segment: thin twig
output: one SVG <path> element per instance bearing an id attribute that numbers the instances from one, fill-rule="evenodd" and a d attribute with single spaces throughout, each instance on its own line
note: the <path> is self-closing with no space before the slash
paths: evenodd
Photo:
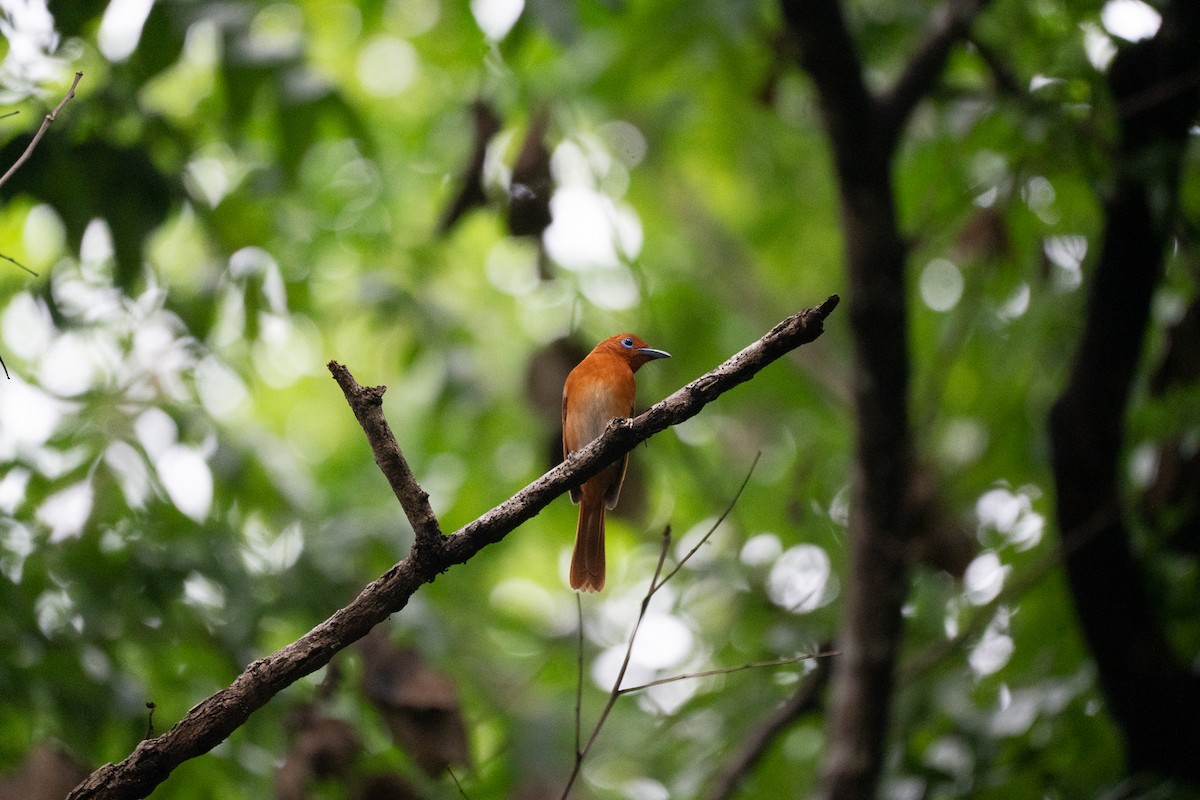
<path id="1" fill-rule="evenodd" d="M 578 773 L 578 768 L 596 740 L 611 711 L 620 695 L 620 687 L 632 658 L 632 651 L 638 632 L 646 614 L 650 600 L 655 590 L 662 585 L 659 581 L 671 543 L 671 529 L 669 525 L 664 527 L 659 557 L 647 592 L 641 602 L 638 615 L 628 640 L 626 650 L 607 702 L 599 717 L 585 746 L 579 756 L 575 772 Z"/>
<path id="2" fill-rule="evenodd" d="M 831 650 L 821 652 L 766 661 L 752 662 L 730 667 L 714 669 L 693 673 L 682 674 L 654 680 L 640 685 L 622 688 L 618 692 L 619 696 L 678 681 L 730 674 L 749 669 L 757 669 L 788 665 L 807 660 L 829 657 L 839 655 L 839 651 Z"/>
<path id="3" fill-rule="evenodd" d="M 699 541 L 679 562 L 669 574 L 663 579 L 662 584 L 651 587 L 651 594 L 673 577 L 709 539 L 720 525 L 732 511 L 748 483 L 760 459 L 762 454 L 760 449 L 756 454 L 743 481 L 735 493 L 732 499 L 723 512 Z"/>
<path id="4" fill-rule="evenodd" d="M 469 798 L 452 768 L 448 765 L 446 765 L 445 769 L 450 776 L 456 787 L 459 793 L 465 800 L 469 800 Z"/>
<path id="5" fill-rule="evenodd" d="M 671 542 L 671 530 L 669 525 L 664 528 L 659 557 L 648 588 L 641 602 L 639 612 L 628 641 L 623 659 L 609 696 L 585 746 L 580 750 L 578 742 L 579 723 L 578 715 L 581 699 L 577 703 L 577 735 L 575 764 L 562 794 L 563 800 L 567 797 L 579 773 L 583 761 L 599 734 L 618 698 L 624 694 L 645 687 L 622 688 L 622 683 L 630 662 L 635 641 L 651 600 L 657 591 L 679 572 L 682 567 L 708 540 L 733 509 L 743 492 L 761 456 L 761 450 L 755 457 L 743 481 L 722 513 L 700 540 L 679 562 L 673 570 L 663 576 L 663 570 Z M 583 642 L 581 617 L 580 622 L 580 644 L 579 648 L 580 670 L 577 691 L 581 698 L 583 678 Z M 711 673 L 716 674 L 725 671 L 733 672 L 750 666 L 745 665 Z M 682 679 L 688 675 L 658 681 L 662 683 Z"/>
<path id="6" fill-rule="evenodd" d="M 581 769 L 582 764 L 620 695 L 620 686 L 631 659 L 632 650 L 638 631 L 647 611 L 649 602 L 657 586 L 671 541 L 669 525 L 664 528 L 659 558 L 647 592 L 642 600 L 637 618 L 628 640 L 626 651 L 611 691 L 585 746 L 581 750 L 577 744 L 575 761 L 560 799 L 566 800 Z M 580 671 L 579 691 L 582 692 L 582 669 Z M 582 663 L 582 647 L 580 648 L 580 658 Z"/>
<path id="7" fill-rule="evenodd" d="M 38 273 L 30 269 L 15 259 L 5 254 L 0 254 L 0 258 L 10 262 L 29 274 L 36 277 Z"/>
<path id="8" fill-rule="evenodd" d="M 51 124 L 69 100 L 75 96 L 75 90 L 83 75 L 82 71 L 76 71 L 74 79 L 68 92 L 53 111 L 45 117 L 39 129 L 24 152 L 0 179 L 0 186 L 4 185 L 20 166 L 27 161 Z"/>
<path id="9" fill-rule="evenodd" d="M 29 158 L 36 146 L 58 114 L 68 101 L 74 97 L 75 88 L 82 77 L 82 72 L 76 72 L 74 80 L 67 94 L 54 110 L 44 119 L 40 128 L 24 152 L 0 179 L 0 186 L 4 185 L 12 174 Z M 37 277 L 38 273 L 30 269 L 12 257 L 0 253 L 0 257 L 10 262 L 31 275 Z M 0 356 L 0 366 L 3 370 L 6 379 L 11 379 L 6 366 Z M 3 114 L 0 118 L 6 118 L 19 113 L 15 111 L 8 114 Z"/>

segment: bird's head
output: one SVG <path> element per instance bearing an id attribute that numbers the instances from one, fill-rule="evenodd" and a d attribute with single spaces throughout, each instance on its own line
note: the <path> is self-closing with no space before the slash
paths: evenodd
<path id="1" fill-rule="evenodd" d="M 670 354 L 664 351 L 648 347 L 645 341 L 634 334 L 626 333 L 612 336 L 600 343 L 597 348 L 606 350 L 627 361 L 632 370 L 636 371 L 640 366 L 649 361 L 662 358 L 669 358 Z"/>

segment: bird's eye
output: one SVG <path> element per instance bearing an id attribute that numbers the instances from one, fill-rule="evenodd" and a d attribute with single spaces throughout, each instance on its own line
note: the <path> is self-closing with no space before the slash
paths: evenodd
<path id="1" fill-rule="evenodd" d="M 631 337 L 625 337 L 621 342 L 622 346 L 626 348 L 632 348 L 634 345 L 634 339 Z"/>

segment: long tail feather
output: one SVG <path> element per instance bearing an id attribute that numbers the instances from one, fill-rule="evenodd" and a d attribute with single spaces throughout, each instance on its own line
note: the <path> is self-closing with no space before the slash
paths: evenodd
<path id="1" fill-rule="evenodd" d="M 591 498 L 585 495 L 581 504 L 570 573 L 571 588 L 582 591 L 599 591 L 604 587 L 605 579 L 605 511 L 602 497 Z"/>

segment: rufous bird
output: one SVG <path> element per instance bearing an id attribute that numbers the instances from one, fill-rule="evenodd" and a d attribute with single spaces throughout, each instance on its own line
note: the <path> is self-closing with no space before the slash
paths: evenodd
<path id="1" fill-rule="evenodd" d="M 648 361 L 670 357 L 669 353 L 648 347 L 639 336 L 627 333 L 613 336 L 599 343 L 568 375 L 564 385 L 562 402 L 564 459 L 582 449 L 601 435 L 611 419 L 631 417 L 635 396 L 635 372 Z M 629 458 L 627 454 L 569 492 L 572 502 L 581 505 L 570 571 L 570 584 L 573 589 L 585 591 L 601 591 L 605 581 L 605 510 L 616 507 Z"/>

